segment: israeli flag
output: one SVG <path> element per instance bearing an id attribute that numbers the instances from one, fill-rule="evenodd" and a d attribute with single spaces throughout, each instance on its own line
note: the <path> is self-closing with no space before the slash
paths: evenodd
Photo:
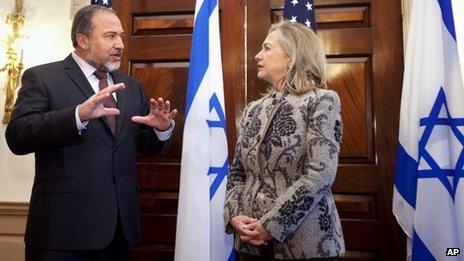
<path id="1" fill-rule="evenodd" d="M 233 258 L 233 237 L 226 234 L 223 217 L 223 208 L 228 168 L 228 155 L 226 135 L 226 126 L 220 44 L 218 5 L 218 0 L 197 0 L 196 3 L 188 82 L 186 102 L 181 169 L 175 252 L 175 260 L 180 261 L 189 260 L 208 261 L 219 261 Z"/>
<path id="2" fill-rule="evenodd" d="M 399 143 L 393 201 L 393 213 L 409 239 L 408 250 L 413 260 L 464 260 L 464 197 L 464 91 L 458 56 L 457 45 L 451 0 L 414 0 L 413 4 L 406 53 L 400 120 Z M 460 255 L 452 256 L 457 253 L 456 248 L 460 248 Z"/>

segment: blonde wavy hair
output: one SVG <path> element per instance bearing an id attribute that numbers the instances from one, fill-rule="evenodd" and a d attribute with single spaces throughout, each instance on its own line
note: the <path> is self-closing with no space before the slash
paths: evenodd
<path id="1" fill-rule="evenodd" d="M 269 33 L 276 31 L 278 40 L 284 51 L 290 58 L 290 62 L 287 75 L 280 80 L 284 81 L 282 85 L 283 91 L 287 91 L 296 94 L 301 94 L 318 88 L 327 89 L 326 78 L 326 59 L 324 50 L 316 34 L 311 30 L 302 24 L 289 22 L 285 20 L 272 25 L 268 32 Z"/>

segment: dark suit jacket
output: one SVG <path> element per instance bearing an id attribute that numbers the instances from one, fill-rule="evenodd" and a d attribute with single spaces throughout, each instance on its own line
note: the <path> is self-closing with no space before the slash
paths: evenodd
<path id="1" fill-rule="evenodd" d="M 124 82 L 126 87 L 116 95 L 120 113 L 117 122 L 117 135 L 113 136 L 104 118 L 90 120 L 86 130 L 79 135 L 75 120 L 75 110 L 77 105 L 82 103 L 95 93 L 71 55 L 64 60 L 31 68 L 25 71 L 22 80 L 22 87 L 19 92 L 10 123 L 6 131 L 6 139 L 11 150 L 16 154 L 25 154 L 34 152 L 36 160 L 35 166 L 36 172 L 31 197 L 25 238 L 26 244 L 42 248 L 70 250 L 100 249 L 108 245 L 112 239 L 116 228 L 118 212 L 126 239 L 130 243 L 135 243 L 140 237 L 139 226 L 139 214 L 136 171 L 136 151 L 159 153 L 167 149 L 170 141 L 164 142 L 159 141 L 152 128 L 133 123 L 130 118 L 135 115 L 145 115 L 148 111 L 147 99 L 139 82 L 119 72 L 112 72 L 114 83 Z"/>

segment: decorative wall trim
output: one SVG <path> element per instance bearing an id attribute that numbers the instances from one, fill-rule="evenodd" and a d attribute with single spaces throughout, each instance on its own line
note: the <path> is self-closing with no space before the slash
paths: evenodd
<path id="1" fill-rule="evenodd" d="M 29 203 L 0 202 L 0 260 L 20 261 L 24 260 L 24 244 L 23 240 L 26 223 L 28 209 Z"/>
<path id="2" fill-rule="evenodd" d="M 12 215 L 27 215 L 29 204 L 30 203 L 22 202 L 1 202 L 0 200 L 0 215 L 5 215 L 3 214 Z"/>

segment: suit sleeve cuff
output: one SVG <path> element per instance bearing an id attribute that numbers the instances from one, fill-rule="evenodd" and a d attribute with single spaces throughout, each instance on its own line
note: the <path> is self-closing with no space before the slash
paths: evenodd
<path id="1" fill-rule="evenodd" d="M 78 133 L 81 134 L 81 132 L 85 129 L 86 129 L 87 124 L 88 126 L 89 121 L 81 122 L 81 121 L 78 114 L 79 104 L 77 107 L 76 105 L 75 114 L 75 119 Z"/>

